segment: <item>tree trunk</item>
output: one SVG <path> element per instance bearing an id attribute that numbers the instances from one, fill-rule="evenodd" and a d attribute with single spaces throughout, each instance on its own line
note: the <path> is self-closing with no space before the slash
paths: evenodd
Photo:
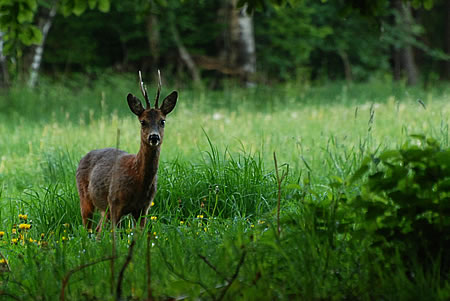
<path id="1" fill-rule="evenodd" d="M 403 62 L 407 76 L 407 81 L 408 85 L 416 85 L 418 82 L 418 70 L 415 61 L 413 49 L 411 45 L 407 45 L 403 50 L 401 53 Z"/>
<path id="2" fill-rule="evenodd" d="M 252 85 L 253 78 L 256 71 L 256 57 L 254 33 L 252 16 L 247 13 L 247 5 L 245 5 L 241 8 L 237 8 L 237 0 L 231 0 L 229 16 L 229 29 L 230 47 L 229 54 L 227 59 L 230 64 L 231 65 L 242 70 L 243 78 L 247 85 Z"/>
<path id="3" fill-rule="evenodd" d="M 158 24 L 158 17 L 154 12 L 150 11 L 146 21 L 146 25 L 147 37 L 149 48 L 151 61 L 150 64 L 150 68 L 153 69 L 159 68 L 158 67 L 160 55 L 159 50 L 160 38 Z M 155 6 L 154 5 L 154 1 L 151 1 L 151 7 Z"/>
<path id="4" fill-rule="evenodd" d="M 239 15 L 240 41 L 240 50 L 239 52 L 240 62 L 245 75 L 245 80 L 247 85 L 254 85 L 253 81 L 254 75 L 256 71 L 256 62 L 255 43 L 253 25 L 252 18 L 247 12 L 247 5 L 243 5 L 245 6 L 240 10 Z"/>
<path id="5" fill-rule="evenodd" d="M 392 48 L 393 64 L 393 74 L 394 80 L 398 81 L 401 80 L 402 74 L 401 65 L 402 67 L 401 59 L 401 55 L 399 49 L 394 48 L 396 47 L 390 47 Z"/>
<path id="6" fill-rule="evenodd" d="M 419 75 L 418 69 L 415 60 L 414 54 L 414 50 L 411 44 L 405 44 L 400 50 L 399 48 L 400 53 L 401 61 L 406 73 L 408 85 L 415 85 L 418 83 Z M 403 28 L 403 30 L 409 34 L 410 29 L 413 25 L 414 22 L 411 9 L 410 3 L 404 3 L 400 0 L 396 0 L 395 4 L 399 14 L 399 19 L 398 21 Z"/>
<path id="7" fill-rule="evenodd" d="M 7 62 L 6 57 L 3 52 L 3 44 L 4 46 L 3 37 L 4 33 L 0 31 L 0 67 L 1 71 L 0 76 L 0 87 L 5 87 L 9 85 L 9 75 L 7 67 Z"/>
<path id="8" fill-rule="evenodd" d="M 32 88 L 36 85 L 38 79 L 38 75 L 42 59 L 44 49 L 45 41 L 53 21 L 53 19 L 56 14 L 56 9 L 57 3 L 54 3 L 50 11 L 48 16 L 42 23 L 41 30 L 42 34 L 42 38 L 40 43 L 36 46 L 31 67 L 30 76 L 28 83 L 28 86 Z"/>
<path id="9" fill-rule="evenodd" d="M 339 50 L 339 55 L 343 63 L 344 67 L 345 77 L 347 82 L 352 82 L 352 71 L 351 64 L 346 51 L 342 50 Z"/>
<path id="10" fill-rule="evenodd" d="M 170 29 L 175 43 L 178 49 L 179 55 L 182 60 L 186 65 L 190 72 L 195 85 L 199 87 L 201 87 L 201 81 L 200 74 L 196 65 L 191 56 L 187 50 L 182 42 L 178 31 L 174 22 L 171 22 Z"/>

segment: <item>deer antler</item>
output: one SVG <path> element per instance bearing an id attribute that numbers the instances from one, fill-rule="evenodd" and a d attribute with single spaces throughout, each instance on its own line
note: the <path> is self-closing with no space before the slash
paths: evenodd
<path id="1" fill-rule="evenodd" d="M 146 87 L 144 85 L 142 78 L 141 71 L 139 70 L 138 74 L 139 72 L 140 89 L 145 99 L 146 103 L 146 109 L 150 109 L 150 104 Z"/>
<path id="2" fill-rule="evenodd" d="M 156 96 L 155 101 L 155 108 L 157 108 L 160 106 L 158 105 L 161 89 L 162 83 L 161 78 L 160 71 L 158 68 L 158 87 Z"/>

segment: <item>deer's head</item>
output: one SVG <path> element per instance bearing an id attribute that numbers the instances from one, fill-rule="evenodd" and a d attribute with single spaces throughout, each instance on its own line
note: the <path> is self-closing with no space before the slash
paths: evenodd
<path id="1" fill-rule="evenodd" d="M 156 147 L 162 144 L 164 134 L 165 118 L 174 108 L 176 104 L 178 96 L 178 94 L 175 90 L 164 99 L 161 106 L 158 105 L 161 87 L 161 77 L 158 69 L 159 82 L 158 85 L 158 89 L 155 100 L 155 104 L 153 108 L 151 108 L 147 91 L 142 80 L 141 72 L 139 70 L 140 86 L 141 90 L 146 102 L 146 107 L 145 110 L 140 100 L 135 96 L 130 93 L 127 97 L 128 104 L 132 112 L 137 115 L 141 125 L 141 138 L 142 142 L 151 147 Z"/>

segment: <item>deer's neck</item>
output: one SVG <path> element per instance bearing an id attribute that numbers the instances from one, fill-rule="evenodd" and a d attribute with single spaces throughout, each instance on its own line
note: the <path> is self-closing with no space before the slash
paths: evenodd
<path id="1" fill-rule="evenodd" d="M 140 149 L 136 156 L 136 170 L 140 179 L 143 183 L 145 187 L 149 187 L 153 182 L 157 173 L 159 161 L 160 151 L 160 145 L 156 147 L 150 147 L 142 142 L 141 143 Z"/>

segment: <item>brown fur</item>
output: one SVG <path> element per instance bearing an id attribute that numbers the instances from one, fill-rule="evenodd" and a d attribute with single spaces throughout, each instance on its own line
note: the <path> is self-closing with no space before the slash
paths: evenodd
<path id="1" fill-rule="evenodd" d="M 100 231 L 107 212 L 111 215 L 112 223 L 117 224 L 124 215 L 131 214 L 136 220 L 142 215 L 146 215 L 155 196 L 157 188 L 157 174 L 161 145 L 163 141 L 164 131 L 163 120 L 175 107 L 178 96 L 177 92 L 173 92 L 165 98 L 160 108 L 143 108 L 141 102 L 134 96 L 129 94 L 127 98 L 131 111 L 137 115 L 141 124 L 141 139 L 140 150 L 136 155 L 112 148 L 108 148 L 91 151 L 82 158 L 79 164 L 76 175 L 77 184 L 80 200 L 80 206 L 83 223 L 87 228 L 91 227 L 91 221 L 95 208 L 99 209 L 102 216 L 96 231 Z M 145 226 L 146 218 L 142 218 L 140 226 Z"/>

